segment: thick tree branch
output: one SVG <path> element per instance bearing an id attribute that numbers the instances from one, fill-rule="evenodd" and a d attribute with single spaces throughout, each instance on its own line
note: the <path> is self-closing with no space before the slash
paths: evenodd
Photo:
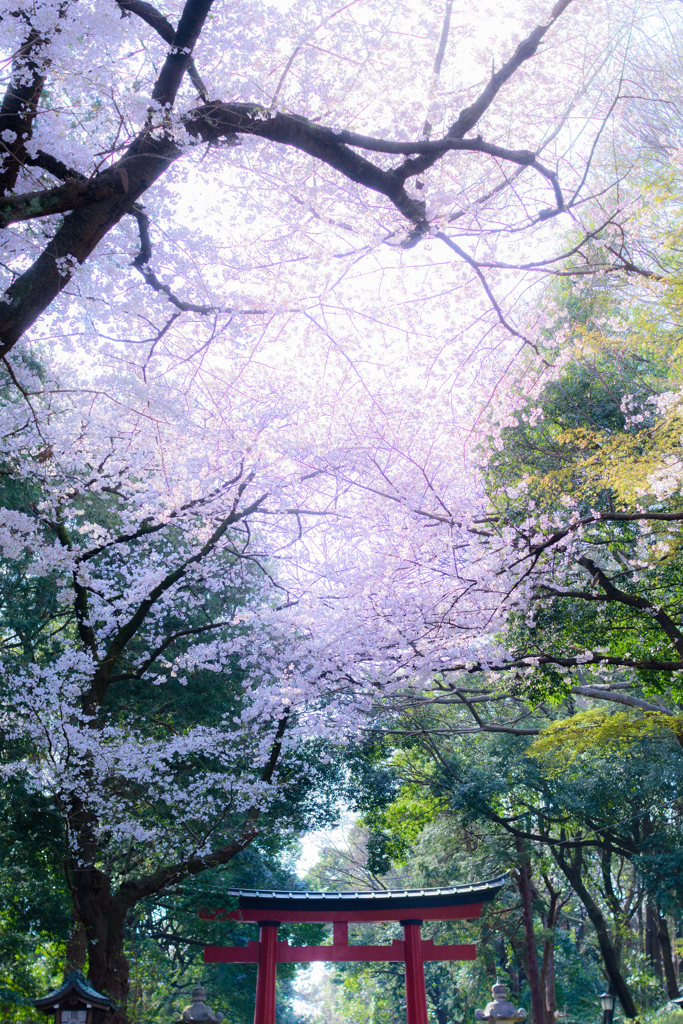
<path id="1" fill-rule="evenodd" d="M 450 29 L 450 24 L 452 12 L 453 0 L 447 0 L 445 8 L 444 17 L 439 44 L 435 58 L 433 73 L 436 79 L 440 75 L 441 67 L 444 59 L 447 46 Z"/>
<path id="2" fill-rule="evenodd" d="M 26 144 L 31 138 L 39 101 L 45 82 L 44 73 L 38 58 L 45 41 L 37 30 L 30 29 L 23 45 L 15 55 L 12 65 L 11 79 L 0 107 L 0 154 L 2 161 L 0 168 L 0 196 L 15 189 L 18 175 L 26 160 Z M 5 136 L 5 131 L 15 137 L 10 141 Z"/>
<path id="3" fill-rule="evenodd" d="M 683 670 L 683 659 L 679 660 L 640 659 L 599 654 L 580 654 L 573 656 L 552 655 L 533 652 L 502 662 L 493 661 L 487 662 L 476 661 L 455 663 L 441 670 L 443 674 L 457 672 L 473 675 L 490 672 L 508 672 L 533 667 L 554 666 L 568 668 L 579 668 L 586 664 L 600 665 L 650 671 L 673 672 Z"/>
<path id="4" fill-rule="evenodd" d="M 77 210 L 120 195 L 124 195 L 128 190 L 128 173 L 124 162 L 120 162 L 116 167 L 105 171 L 93 178 L 68 178 L 63 185 L 50 189 L 23 193 L 16 196 L 0 198 L 0 229 L 11 223 L 40 218 L 73 210 Z"/>
<path id="5" fill-rule="evenodd" d="M 172 42 L 172 46 L 155 84 L 151 97 L 163 107 L 173 105 L 184 74 L 189 67 L 194 49 L 212 4 L 213 0 L 187 0 Z"/>
<path id="6" fill-rule="evenodd" d="M 68 283 L 75 265 L 84 263 L 101 240 L 133 207 L 138 198 L 162 175 L 181 152 L 169 139 L 154 139 L 145 133 L 133 144 L 121 163 L 127 172 L 128 189 L 117 196 L 71 212 L 65 218 L 58 230 L 35 262 L 8 287 L 0 315 L 0 356 L 5 355 Z M 120 164 L 110 170 L 115 173 Z"/>
<path id="7" fill-rule="evenodd" d="M 155 30 L 165 42 L 174 45 L 176 31 L 166 17 L 159 12 L 153 5 L 145 0 L 116 0 L 119 7 L 124 13 L 134 14 Z M 191 57 L 188 63 L 187 70 L 191 81 L 201 99 L 206 102 L 208 98 L 207 90 L 198 72 L 193 58 Z"/>
<path id="8" fill-rule="evenodd" d="M 456 140 L 460 140 L 473 129 L 490 106 L 503 86 L 507 83 L 521 65 L 535 55 L 544 36 L 573 0 L 560 0 L 552 10 L 550 19 L 545 25 L 537 26 L 518 46 L 512 57 L 504 63 L 500 70 L 492 75 L 486 86 L 474 103 L 461 111 L 458 117 L 448 130 L 447 137 Z M 408 160 L 395 172 L 405 180 L 409 176 L 421 173 L 434 164 L 435 157 L 424 156 L 421 160 Z"/>
<path id="9" fill-rule="evenodd" d="M 577 695 L 610 702 L 635 709 L 668 716 L 675 717 L 676 713 L 669 708 L 630 694 L 610 689 L 606 687 L 587 685 L 575 685 L 571 687 L 571 692 Z"/>
<path id="10" fill-rule="evenodd" d="M 46 171 L 56 178 L 63 181 L 71 179 L 82 181 L 88 180 L 87 176 L 71 168 L 53 156 L 39 149 L 35 156 L 27 156 L 25 162 L 29 166 L 38 167 Z"/>
<path id="11" fill-rule="evenodd" d="M 613 601 L 647 613 L 658 623 L 679 654 L 683 656 L 683 635 L 675 624 L 663 609 L 656 607 L 645 598 L 630 594 L 621 590 L 614 585 L 603 570 L 599 568 L 593 560 L 584 555 L 577 559 L 578 563 L 588 570 L 593 578 L 604 591 L 608 601 Z"/>
<path id="12" fill-rule="evenodd" d="M 251 134 L 296 147 L 317 157 L 356 181 L 386 196 L 412 221 L 423 222 L 424 203 L 412 199 L 404 192 L 402 180 L 396 171 L 384 171 L 345 148 L 353 146 L 383 153 L 432 152 L 439 157 L 452 150 L 490 155 L 519 165 L 533 167 L 552 184 L 560 211 L 563 201 L 556 174 L 540 164 L 532 151 L 507 149 L 485 142 L 482 138 L 411 143 L 389 142 L 323 128 L 296 116 L 277 112 L 272 114 L 264 108 L 252 105 L 212 103 L 192 112 L 186 120 L 187 131 L 205 141 L 214 141 L 240 133 Z M 82 208 L 128 192 L 128 170 L 125 157 L 113 167 L 89 179 L 81 175 L 66 180 L 64 186 L 22 194 L 0 200 L 0 226 Z M 40 161 L 36 158 L 31 163 L 48 168 L 49 158 Z"/>
<path id="13" fill-rule="evenodd" d="M 118 163 L 103 173 L 109 185 L 117 176 L 122 190 L 111 197 L 104 196 L 86 207 L 72 210 L 36 261 L 10 285 L 4 295 L 3 315 L 0 319 L 0 356 L 5 355 L 50 304 L 70 280 L 73 266 L 84 263 L 101 240 L 133 207 L 138 198 L 162 175 L 180 154 L 180 150 L 167 132 L 162 138 L 154 137 L 147 128 L 138 136 Z M 163 109 L 172 105 L 210 7 L 211 0 L 187 0 L 174 38 L 173 49 L 166 59 L 153 90 L 153 98 Z M 56 200 L 52 195 L 53 205 L 48 212 L 64 212 L 54 208 Z M 99 175 L 91 180 L 98 188 Z"/>

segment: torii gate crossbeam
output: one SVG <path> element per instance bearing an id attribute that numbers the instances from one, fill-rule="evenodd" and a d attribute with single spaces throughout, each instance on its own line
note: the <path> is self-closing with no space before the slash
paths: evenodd
<path id="1" fill-rule="evenodd" d="M 226 918 L 259 923 L 261 940 L 235 947 L 206 946 L 204 953 L 205 963 L 258 963 L 254 1024 L 275 1024 L 277 963 L 289 962 L 339 962 L 360 961 L 401 962 L 405 963 L 406 1011 L 407 1024 L 428 1024 L 424 969 L 424 961 L 475 960 L 476 946 L 468 944 L 437 945 L 420 937 L 423 920 L 471 920 L 479 917 L 484 903 L 493 900 L 507 880 L 502 877 L 484 883 L 439 889 L 362 891 L 325 893 L 246 890 L 231 890 L 225 894 L 237 899 L 238 909 L 201 913 L 204 918 Z M 294 947 L 277 939 L 279 924 L 293 922 L 327 922 L 333 924 L 333 945 Z M 399 921 L 403 928 L 403 940 L 394 940 L 390 946 L 348 945 L 348 923 Z"/>

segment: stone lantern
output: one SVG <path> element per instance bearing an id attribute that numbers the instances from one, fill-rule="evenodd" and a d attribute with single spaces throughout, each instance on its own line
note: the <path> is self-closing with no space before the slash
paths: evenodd
<path id="1" fill-rule="evenodd" d="M 526 1019 L 527 1014 L 524 1008 L 515 1009 L 514 1005 L 508 1000 L 506 986 L 497 981 L 492 987 L 492 1001 L 488 1003 L 484 1010 L 475 1009 L 475 1017 L 477 1021 L 487 1022 L 487 1024 L 515 1024 Z"/>
<path id="2" fill-rule="evenodd" d="M 175 1019 L 178 1024 L 209 1024 L 219 1024 L 224 1019 L 224 1015 L 219 1012 L 214 1014 L 210 1006 L 206 1004 L 206 989 L 199 984 L 192 990 L 192 1002 Z"/>
<path id="3" fill-rule="evenodd" d="M 36 1008 L 49 1015 L 54 1014 L 54 1024 L 99 1024 L 103 1016 L 115 1007 L 114 1001 L 109 997 L 98 992 L 90 986 L 81 972 L 71 971 L 65 975 L 63 984 L 57 989 L 34 1001 Z"/>

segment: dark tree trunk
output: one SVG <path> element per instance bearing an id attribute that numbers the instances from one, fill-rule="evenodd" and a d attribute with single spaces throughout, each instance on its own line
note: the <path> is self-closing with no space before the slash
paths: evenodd
<path id="1" fill-rule="evenodd" d="M 510 984 L 510 994 L 517 999 L 520 994 L 520 982 L 519 973 L 512 964 L 508 962 L 506 969 Z"/>
<path id="2" fill-rule="evenodd" d="M 548 911 L 544 919 L 546 934 L 543 949 L 540 980 L 541 988 L 544 993 L 544 1003 L 546 1024 L 555 1024 L 556 997 L 555 992 L 554 952 L 555 936 L 555 929 L 558 913 L 558 907 L 559 893 L 551 889 Z M 546 887 L 550 886 L 546 878 Z"/>
<path id="3" fill-rule="evenodd" d="M 86 934 L 85 929 L 80 919 L 76 916 L 75 911 L 72 911 L 71 925 L 66 948 L 65 961 L 65 973 L 73 970 L 77 970 L 83 973 L 85 969 L 87 955 Z"/>
<path id="4" fill-rule="evenodd" d="M 669 931 L 665 917 L 658 913 L 658 937 L 662 958 L 667 991 L 669 999 L 675 999 L 680 996 L 672 954 L 672 949 Z"/>
<path id="5" fill-rule="evenodd" d="M 533 920 L 532 891 L 528 856 L 524 852 L 522 839 L 516 836 L 515 843 L 517 851 L 520 856 L 517 879 L 522 905 L 522 914 L 527 951 L 528 971 L 528 980 L 530 988 L 532 1015 L 534 1024 L 545 1024 L 544 1008 L 540 982 L 538 959 Z"/>
<path id="6" fill-rule="evenodd" d="M 441 987 L 437 984 L 427 986 L 427 995 L 438 1024 L 448 1024 L 449 1014 L 442 1004 L 442 994 Z"/>
<path id="7" fill-rule="evenodd" d="M 77 868 L 72 875 L 79 914 L 85 928 L 88 958 L 88 979 L 96 989 L 115 1000 L 120 1009 L 112 1015 L 112 1020 L 125 1022 L 129 987 L 129 973 L 128 962 L 124 952 L 124 928 L 128 905 L 112 896 L 110 879 L 102 872 L 93 867 Z"/>
<path id="8" fill-rule="evenodd" d="M 558 865 L 582 902 L 595 929 L 607 976 L 627 1018 L 633 1019 L 638 1015 L 635 1003 L 620 969 L 617 953 L 610 937 L 608 928 L 603 915 L 584 883 L 582 876 L 583 865 L 580 854 L 571 864 L 567 861 L 561 849 L 553 848 L 553 853 Z"/>
<path id="9" fill-rule="evenodd" d="M 203 856 L 193 854 L 178 863 L 161 865 L 146 876 L 126 879 L 113 894 L 110 877 L 94 866 L 97 860 L 97 822 L 93 815 L 74 798 L 71 819 L 72 830 L 79 836 L 78 850 L 67 870 L 67 877 L 73 901 L 73 915 L 81 926 L 72 930 L 74 956 L 79 956 L 77 934 L 84 931 L 88 966 L 88 979 L 95 989 L 111 998 L 118 1005 L 108 1016 L 106 1024 L 128 1024 L 127 1008 L 129 992 L 129 965 L 124 949 L 126 917 L 131 907 L 146 897 L 168 890 L 186 878 L 195 876 L 212 867 L 227 863 L 250 844 L 258 833 L 256 825 L 260 812 L 254 805 L 245 814 L 241 827 L 232 841 Z M 289 718 L 286 713 L 279 721 L 269 758 L 261 773 L 261 781 L 270 782 L 282 750 L 282 740 Z"/>
<path id="10" fill-rule="evenodd" d="M 541 987 L 544 992 L 545 998 L 545 1016 L 546 1024 L 555 1024 L 556 997 L 555 988 L 554 953 L 554 936 L 545 939 L 542 959 L 541 978 Z"/>
<path id="11" fill-rule="evenodd" d="M 646 905 L 646 946 L 645 951 L 655 975 L 660 981 L 663 977 L 661 953 L 659 935 L 659 916 L 649 899 Z"/>
<path id="12" fill-rule="evenodd" d="M 516 971 L 517 981 L 516 995 L 521 995 L 521 987 L 528 976 L 528 961 L 526 945 L 511 935 L 510 938 L 510 943 L 520 969 Z"/>

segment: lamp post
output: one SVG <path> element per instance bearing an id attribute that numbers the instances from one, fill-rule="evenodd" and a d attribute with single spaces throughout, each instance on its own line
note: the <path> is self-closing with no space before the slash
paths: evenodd
<path id="1" fill-rule="evenodd" d="M 612 1019 L 615 1001 L 614 995 L 606 991 L 599 996 L 599 997 L 603 1012 L 603 1024 L 612 1024 Z"/>

